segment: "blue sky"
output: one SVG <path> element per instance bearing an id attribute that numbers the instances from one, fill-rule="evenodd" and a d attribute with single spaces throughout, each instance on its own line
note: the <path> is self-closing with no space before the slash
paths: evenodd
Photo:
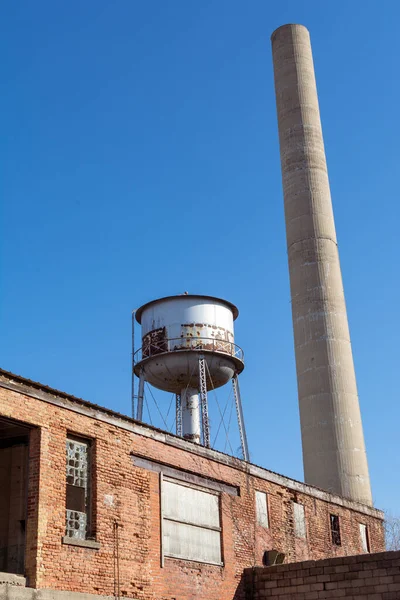
<path id="1" fill-rule="evenodd" d="M 375 504 L 398 514 L 400 455 L 399 449 L 398 326 L 399 119 L 398 30 L 399 9 L 396 2 L 330 2 L 207 0 L 54 2 L 21 0 L 2 2 L 0 21 L 2 135 L 0 145 L 2 172 L 1 195 L 1 334 L 0 363 L 1 367 L 127 414 L 130 410 L 131 311 L 150 299 L 186 291 L 226 297 L 240 307 L 235 340 L 245 350 L 246 368 L 240 380 L 252 462 L 301 480 L 302 476 L 301 450 L 271 51 L 269 37 L 275 28 L 290 21 L 307 25 L 311 34 L 342 267 Z M 212 396 L 212 431 L 218 430 L 218 412 Z M 166 414 L 171 397 L 156 394 Z M 222 409 L 229 396 L 229 389 L 222 389 L 218 396 Z M 153 406 L 153 421 L 162 425 Z M 233 431 L 232 448 L 239 443 Z M 226 447 L 220 436 L 217 447 Z"/>

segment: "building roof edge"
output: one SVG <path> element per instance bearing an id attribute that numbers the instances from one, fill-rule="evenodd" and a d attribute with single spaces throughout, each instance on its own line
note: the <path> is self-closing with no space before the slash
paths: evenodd
<path id="1" fill-rule="evenodd" d="M 384 519 L 384 513 L 380 510 L 328 492 L 318 488 L 274 472 L 267 469 L 231 456 L 220 451 L 204 447 L 184 439 L 180 437 L 107 408 L 82 399 L 44 384 L 29 379 L 0 368 L 0 386 L 70 410 L 74 410 L 91 418 L 100 418 L 99 413 L 109 417 L 109 419 L 105 419 L 113 425 L 146 437 L 152 437 L 156 440 L 225 465 L 248 473 L 253 476 L 273 482 L 298 492 L 306 494 L 324 501 L 336 504 L 380 519 Z M 30 387 L 37 392 L 30 391 Z"/>

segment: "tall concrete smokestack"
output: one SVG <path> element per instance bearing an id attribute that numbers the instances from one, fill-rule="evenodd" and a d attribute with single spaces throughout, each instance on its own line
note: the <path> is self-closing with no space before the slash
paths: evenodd
<path id="1" fill-rule="evenodd" d="M 304 26 L 289 24 L 278 29 L 271 35 L 279 132 L 292 308 L 303 452 L 305 482 L 365 504 L 372 505 L 370 484 L 347 317 L 327 170 L 309 33 Z"/>

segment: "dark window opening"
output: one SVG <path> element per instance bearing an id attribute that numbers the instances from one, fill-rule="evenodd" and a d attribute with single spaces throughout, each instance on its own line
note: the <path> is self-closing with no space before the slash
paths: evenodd
<path id="1" fill-rule="evenodd" d="M 23 575 L 25 559 L 25 535 L 27 512 L 28 467 L 29 447 L 29 438 L 30 428 L 18 422 L 0 418 L 0 487 L 1 491 L 0 498 L 0 571 L 10 573 Z"/>
<path id="2" fill-rule="evenodd" d="M 91 536 L 91 501 L 90 478 L 90 441 L 68 436 L 66 443 L 66 536 L 72 538 L 83 540 Z"/>
<path id="3" fill-rule="evenodd" d="M 341 541 L 340 528 L 339 517 L 336 515 L 330 514 L 330 525 L 332 542 L 334 545 L 341 546 Z"/>

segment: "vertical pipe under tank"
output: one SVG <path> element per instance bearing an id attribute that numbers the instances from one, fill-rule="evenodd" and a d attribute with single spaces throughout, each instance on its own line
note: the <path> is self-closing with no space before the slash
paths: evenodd
<path id="1" fill-rule="evenodd" d="M 188 387 L 181 391 L 182 419 L 182 423 L 183 437 L 188 440 L 192 441 L 196 443 L 200 443 L 201 438 L 200 409 L 199 394 L 197 389 Z"/>

